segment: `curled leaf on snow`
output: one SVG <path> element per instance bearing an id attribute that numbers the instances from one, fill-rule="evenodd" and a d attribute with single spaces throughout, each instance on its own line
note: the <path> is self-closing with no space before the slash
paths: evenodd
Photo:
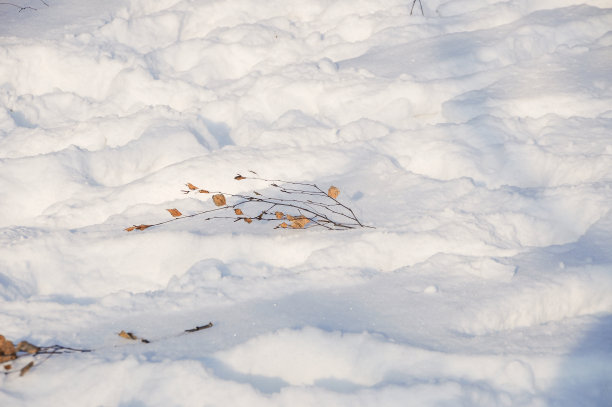
<path id="1" fill-rule="evenodd" d="M 336 199 L 338 196 L 340 192 L 340 191 L 337 187 L 333 186 L 331 186 L 328 190 L 328 196 L 332 198 L 332 199 Z"/>
<path id="2" fill-rule="evenodd" d="M 279 225 L 281 228 L 286 228 L 288 227 L 287 223 L 284 222 Z"/>
<path id="3" fill-rule="evenodd" d="M 287 214 L 286 217 L 289 221 L 291 221 L 296 220 L 294 219 L 296 218 L 291 215 Z"/>
<path id="4" fill-rule="evenodd" d="M 11 364 L 7 364 L 2 367 L 7 371 L 12 369 L 12 365 Z"/>
<path id="5" fill-rule="evenodd" d="M 202 193 L 207 193 L 205 194 L 209 193 L 209 191 L 204 189 L 201 189 L 197 192 Z"/>
<path id="6" fill-rule="evenodd" d="M 243 213 L 241 209 L 237 208 L 235 209 L 234 210 L 235 214 L 238 215 L 243 215 Z"/>
<path id="7" fill-rule="evenodd" d="M 20 370 L 20 376 L 24 376 L 34 365 L 34 363 L 35 362 L 31 361 L 29 363 Z"/>
<path id="8" fill-rule="evenodd" d="M 182 214 L 178 209 L 174 208 L 172 209 L 165 209 L 174 217 L 178 217 L 182 216 Z"/>
<path id="9" fill-rule="evenodd" d="M 143 224 L 139 225 L 135 225 L 124 229 L 125 231 L 130 232 L 134 230 L 144 230 L 152 226 L 153 225 L 146 225 Z"/>
<path id="10" fill-rule="evenodd" d="M 19 352 L 25 352 L 31 354 L 35 354 L 39 352 L 40 348 L 26 341 L 22 341 L 17 345 L 16 350 Z"/>
<path id="11" fill-rule="evenodd" d="M 250 224 L 251 222 L 252 224 L 252 219 L 250 218 L 244 218 L 244 221 Z"/>
<path id="12" fill-rule="evenodd" d="M 277 219 L 281 219 L 285 216 L 284 215 L 282 212 L 278 211 L 274 213 L 276 214 L 275 215 Z"/>
<path id="13" fill-rule="evenodd" d="M 242 180 L 246 179 L 247 178 L 239 174 L 235 177 L 234 178 L 234 179 L 239 181 Z"/>
<path id="14" fill-rule="evenodd" d="M 8 362 L 17 358 L 16 354 L 17 350 L 16 350 L 14 345 L 11 341 L 6 339 L 4 336 L 0 335 L 0 363 Z"/>
<path id="15" fill-rule="evenodd" d="M 199 188 L 190 183 L 187 183 L 186 186 L 191 190 L 196 190 Z"/>
<path id="16" fill-rule="evenodd" d="M 150 341 L 146 339 L 137 337 L 137 336 L 130 332 L 125 332 L 127 331 L 122 330 L 118 335 L 123 338 L 131 340 L 139 340 L 144 343 L 150 343 Z"/>
<path id="17" fill-rule="evenodd" d="M 133 334 L 133 333 L 122 330 L 118 335 L 123 338 L 131 340 L 136 340 L 139 338 Z"/>
<path id="18" fill-rule="evenodd" d="M 217 206 L 222 206 L 226 205 L 226 200 L 224 195 L 222 194 L 217 194 L 212 197 L 213 199 L 214 204 Z"/>

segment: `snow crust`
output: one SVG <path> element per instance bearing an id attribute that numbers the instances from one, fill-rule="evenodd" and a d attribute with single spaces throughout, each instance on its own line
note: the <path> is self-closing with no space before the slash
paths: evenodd
<path id="1" fill-rule="evenodd" d="M 608 406 L 612 397 L 612 6 L 608 0 L 422 0 L 425 17 L 409 0 L 269 0 L 152 0 L 104 1 L 14 2 L 37 10 L 0 5 L 0 333 L 11 340 L 92 349 L 92 353 L 54 356 L 24 375 L 0 375 L 0 406 L 131 406 Z M 125 232 L 127 226 L 168 220 L 167 207 L 187 212 L 210 208 L 211 202 L 181 194 L 185 182 L 232 193 L 269 190 L 266 182 L 234 181 L 234 175 L 250 170 L 269 178 L 339 186 L 341 198 L 370 229 L 335 232 L 313 229 L 301 231 L 194 218 L 143 231 Z M 149 344 L 127 342 L 116 334 L 123 329 L 152 340 Z M 214 328 L 190 334 L 174 335 L 211 320 Z"/>

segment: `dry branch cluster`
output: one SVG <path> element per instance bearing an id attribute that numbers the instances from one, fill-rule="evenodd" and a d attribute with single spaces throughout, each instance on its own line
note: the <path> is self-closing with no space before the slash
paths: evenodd
<path id="1" fill-rule="evenodd" d="M 0 366 L 5 375 L 19 372 L 20 377 L 24 375 L 35 365 L 35 360 L 38 366 L 52 356 L 69 353 L 87 353 L 95 351 L 91 349 L 77 349 L 56 345 L 44 347 L 35 346 L 26 341 L 19 342 L 17 346 L 0 334 Z M 213 322 L 207 324 L 188 329 L 176 334 L 151 340 L 139 337 L 131 332 L 121 331 L 117 336 L 132 341 L 137 341 L 146 344 L 200 331 L 213 327 Z M 23 359 L 30 360 L 27 364 Z M 16 367 L 16 362 L 20 362 L 18 367 Z"/>
<path id="2" fill-rule="evenodd" d="M 198 187 L 190 183 L 185 184 L 188 189 L 181 191 L 185 194 L 206 194 L 212 197 L 213 208 L 186 215 L 176 208 L 166 209 L 173 219 L 151 224 L 134 225 L 124 229 L 127 231 L 142 230 L 181 219 L 205 215 L 205 221 L 216 219 L 230 219 L 236 222 L 243 221 L 249 224 L 255 221 L 275 223 L 275 229 L 281 228 L 304 229 L 314 227 L 319 227 L 331 230 L 341 230 L 365 227 L 357 218 L 352 210 L 337 199 L 340 193 L 339 189 L 334 186 L 329 187 L 326 191 L 315 184 L 302 182 L 293 182 L 260 178 L 255 172 L 250 171 L 254 176 L 247 177 L 239 174 L 233 178 L 238 181 L 250 179 L 268 182 L 272 193 L 262 193 L 255 191 L 250 194 L 230 194 L 219 191 L 212 192 Z"/>

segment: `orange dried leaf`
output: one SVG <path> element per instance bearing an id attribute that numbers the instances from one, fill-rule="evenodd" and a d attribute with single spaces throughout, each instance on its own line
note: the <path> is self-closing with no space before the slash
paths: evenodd
<path id="1" fill-rule="evenodd" d="M 14 355 L 16 352 L 16 350 L 13 343 L 9 340 L 7 340 L 4 336 L 0 335 L 0 356 L 3 355 Z"/>
<path id="2" fill-rule="evenodd" d="M 244 218 L 244 221 L 250 224 L 251 222 L 252 224 L 252 219 L 250 218 Z"/>
<path id="3" fill-rule="evenodd" d="M 309 219 L 303 216 L 298 217 L 300 218 L 295 218 L 292 222 L 291 228 L 300 229 L 305 227 L 310 221 Z"/>
<path id="4" fill-rule="evenodd" d="M 288 227 L 287 223 L 284 222 L 279 225 L 281 228 L 286 228 Z"/>
<path id="5" fill-rule="evenodd" d="M 11 369 L 12 369 L 12 365 L 8 364 L 3 366 L 6 371 L 7 369 L 7 371 Z"/>
<path id="6" fill-rule="evenodd" d="M 136 227 L 134 226 L 133 226 L 123 229 L 128 232 L 130 232 L 134 230 L 135 230 Z"/>
<path id="7" fill-rule="evenodd" d="M 182 213 L 178 210 L 174 208 L 175 209 L 165 209 L 174 217 L 178 217 L 182 216 Z"/>
<path id="8" fill-rule="evenodd" d="M 213 201 L 216 206 L 222 206 L 226 205 L 226 200 L 223 194 L 217 194 L 213 196 Z"/>
<path id="9" fill-rule="evenodd" d="M 331 186 L 328 190 L 328 196 L 334 199 L 336 199 L 338 196 L 340 192 L 340 191 L 337 187 L 333 186 Z"/>
<path id="10" fill-rule="evenodd" d="M 235 214 L 238 215 L 243 215 L 243 213 L 241 209 L 237 208 L 235 209 L 234 210 Z"/>
<path id="11" fill-rule="evenodd" d="M 201 189 L 197 192 L 202 193 L 209 193 L 209 191 L 207 190 Z"/>
<path id="12" fill-rule="evenodd" d="M 243 176 L 242 177 L 239 173 L 236 177 L 234 177 L 235 180 L 239 180 L 239 181 L 247 178 Z"/>
<path id="13" fill-rule="evenodd" d="M 34 362 L 32 361 L 27 364 L 27 365 L 22 368 L 20 372 L 20 376 L 24 376 L 34 365 Z"/>
<path id="14" fill-rule="evenodd" d="M 138 339 L 133 333 L 122 330 L 118 335 L 123 338 L 131 340 L 136 340 Z"/>
<path id="15" fill-rule="evenodd" d="M 288 220 L 292 221 L 296 219 L 292 216 L 288 214 L 286 216 Z"/>
<path id="16" fill-rule="evenodd" d="M 146 225 L 142 224 L 138 226 L 135 226 L 135 229 L 140 230 L 144 230 L 152 226 L 150 225 Z"/>
<path id="17" fill-rule="evenodd" d="M 186 186 L 191 190 L 196 190 L 199 188 L 190 183 L 187 183 Z"/>
<path id="18" fill-rule="evenodd" d="M 276 214 L 275 215 L 277 219 L 281 219 L 285 216 L 284 215 L 282 212 L 278 211 L 274 213 Z"/>

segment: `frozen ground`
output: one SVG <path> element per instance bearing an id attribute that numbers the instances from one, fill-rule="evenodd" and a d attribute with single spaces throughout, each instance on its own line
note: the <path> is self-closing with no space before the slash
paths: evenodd
<path id="1" fill-rule="evenodd" d="M 37 11 L 0 3 L 0 334 L 15 341 L 93 349 L 92 353 L 39 358 L 27 375 L 0 375 L 0 406 L 608 406 L 612 396 L 612 4 L 609 0 L 422 0 L 425 16 L 407 0 L 274 0 L 266 1 L 164 0 L 23 2 Z M 270 192 L 267 183 L 232 178 L 251 169 L 266 177 L 339 186 L 342 199 L 371 230 L 273 230 L 273 225 L 192 218 L 141 231 L 125 232 L 127 226 L 168 220 L 167 207 L 188 213 L 213 207 L 211 201 L 181 194 L 185 183 L 232 193 Z M 149 344 L 131 342 L 116 335 L 123 329 L 152 340 Z M 215 327 L 186 335 L 174 335 L 211 320 Z"/>

